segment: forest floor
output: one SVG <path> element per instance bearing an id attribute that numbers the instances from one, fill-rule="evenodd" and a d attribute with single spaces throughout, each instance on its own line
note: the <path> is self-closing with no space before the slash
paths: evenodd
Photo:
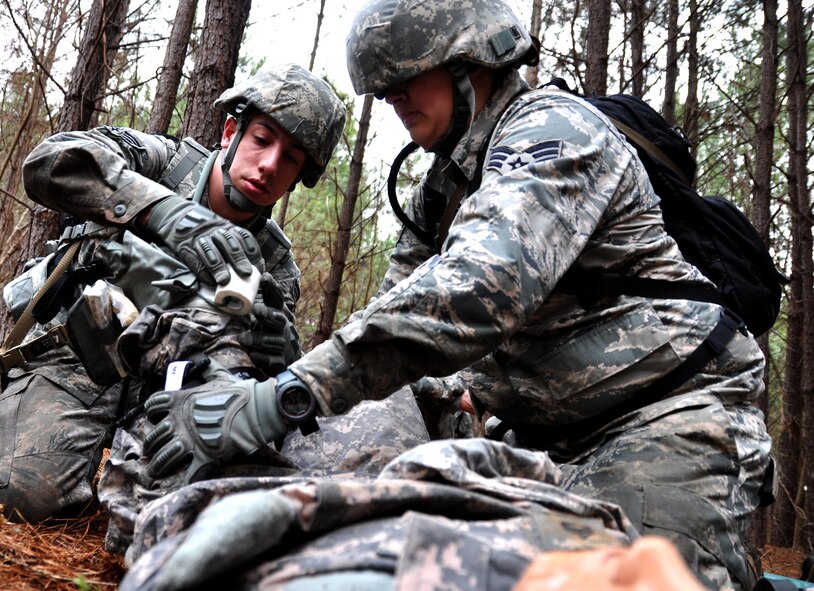
<path id="1" fill-rule="evenodd" d="M 0 522 L 0 580 L 3 591 L 102 591 L 116 588 L 125 571 L 123 557 L 104 551 L 104 538 L 107 525 L 107 517 L 103 511 L 98 510 L 83 518 L 53 522 L 48 524 L 35 525 Z M 799 579 L 804 553 L 792 549 L 767 546 L 761 553 L 764 571 Z"/>

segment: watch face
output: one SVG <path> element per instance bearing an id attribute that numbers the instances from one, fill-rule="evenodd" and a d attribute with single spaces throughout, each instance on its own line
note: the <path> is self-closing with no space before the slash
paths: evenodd
<path id="1" fill-rule="evenodd" d="M 300 420 L 312 416 L 315 410 L 315 399 L 305 388 L 297 386 L 288 388 L 280 394 L 280 403 L 281 409 L 286 418 L 290 420 Z"/>

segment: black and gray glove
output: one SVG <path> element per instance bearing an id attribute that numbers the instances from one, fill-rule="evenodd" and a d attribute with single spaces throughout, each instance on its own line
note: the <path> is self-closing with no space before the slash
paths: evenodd
<path id="1" fill-rule="evenodd" d="M 157 425 L 145 436 L 143 447 L 144 455 L 149 457 L 148 472 L 152 477 L 160 478 L 179 470 L 186 462 L 190 462 L 185 472 L 184 481 L 189 483 L 200 470 L 212 465 L 220 465 L 241 454 L 250 455 L 286 434 L 288 430 L 277 408 L 274 378 L 260 383 L 254 379 L 240 380 L 215 362 L 203 373 L 207 383 L 197 387 L 173 391 L 161 391 L 152 395 L 144 404 L 148 419 Z"/>
<path id="2" fill-rule="evenodd" d="M 219 285 L 227 284 L 231 276 L 227 265 L 232 267 L 242 277 L 250 276 L 253 264 L 262 272 L 265 268 L 259 245 L 251 232 L 224 219 L 205 207 L 178 196 L 170 196 L 155 204 L 152 209 L 145 228 L 158 238 L 178 256 L 204 283 L 211 284 L 213 279 Z"/>
<path id="3" fill-rule="evenodd" d="M 298 332 L 289 317 L 282 311 L 285 305 L 281 290 L 270 273 L 264 273 L 260 285 L 263 301 L 255 301 L 252 310 L 256 321 L 251 330 L 238 335 L 238 340 L 247 350 L 255 366 L 269 376 L 273 376 L 281 372 L 302 356 Z"/>

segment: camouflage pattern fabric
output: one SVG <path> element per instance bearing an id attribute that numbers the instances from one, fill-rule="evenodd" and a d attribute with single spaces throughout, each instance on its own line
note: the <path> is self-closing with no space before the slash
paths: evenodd
<path id="1" fill-rule="evenodd" d="M 478 407 L 528 431 L 545 435 L 546 426 L 562 426 L 603 414 L 676 367 L 693 352 L 718 322 L 722 310 L 717 305 L 693 301 L 628 297 L 602 299 L 590 310 L 583 309 L 573 296 L 556 290 L 560 278 L 572 267 L 692 283 L 708 283 L 699 271 L 684 261 L 674 241 L 664 231 L 659 201 L 635 152 L 603 115 L 581 100 L 553 89 L 527 91 L 517 72 L 510 72 L 449 158 L 438 156 L 412 199 L 410 213 L 422 226 L 424 190 L 449 195 L 463 183 L 470 194 L 464 199 L 440 251 L 433 251 L 405 229 L 397 244 L 383 288 L 375 300 L 324 343 L 289 368 L 313 390 L 325 415 L 339 413 L 364 399 L 378 399 L 424 375 L 443 376 L 461 370 Z M 672 411 L 722 404 L 727 410 L 746 409 L 754 413 L 754 432 L 748 437 L 750 464 L 745 466 L 733 445 L 724 450 L 729 462 L 700 467 L 698 458 L 720 451 L 717 442 L 706 442 L 705 421 L 690 425 L 694 445 L 659 472 L 665 486 L 676 484 L 663 475 L 673 473 L 678 481 L 683 470 L 716 470 L 707 477 L 720 480 L 732 499 L 696 486 L 687 495 L 670 499 L 672 515 L 686 515 L 701 503 L 712 509 L 691 526 L 693 544 L 703 548 L 710 527 L 725 524 L 726 536 L 737 538 L 749 513 L 758 505 L 756 492 L 768 464 L 769 440 L 760 414 L 749 406 L 762 390 L 763 357 L 752 335 L 737 333 L 726 349 L 697 376 L 673 392 L 668 407 L 657 404 L 622 417 L 605 433 L 607 450 L 613 449 L 615 437 L 629 430 L 652 429 L 654 439 L 643 438 L 641 454 L 658 460 L 657 437 Z M 734 562 L 746 560 L 738 546 L 722 547 L 716 558 L 718 573 L 700 573 L 716 582 L 732 576 L 735 589 L 743 586 Z M 592 442 L 566 441 L 557 446 L 564 462 L 588 463 Z M 641 469 L 615 473 L 619 483 L 636 486 L 644 477 Z M 636 514 L 634 496 L 616 500 Z M 483 167 L 478 168 L 478 155 L 484 146 Z"/>
<path id="2" fill-rule="evenodd" d="M 24 369 L 14 369 L 9 372 L 10 383 L 0 394 L 0 502 L 7 517 L 35 522 L 54 515 L 66 515 L 83 510 L 93 498 L 94 492 L 92 485 L 105 447 L 109 446 L 113 437 L 113 426 L 120 408 L 123 386 L 121 382 L 106 388 L 100 387 L 89 378 L 83 366 L 68 347 L 47 354 Z"/>
<path id="3" fill-rule="evenodd" d="M 393 589 L 493 590 L 510 588 L 536 554 L 549 549 L 585 549 L 629 543 L 639 537 L 621 511 L 612 504 L 589 500 L 567 493 L 557 486 L 559 471 L 544 453 L 528 451 L 481 439 L 431 442 L 396 457 L 375 479 L 298 479 L 270 478 L 214 480 L 193 484 L 148 505 L 138 520 L 135 542 L 128 557 L 135 561 L 120 587 L 121 591 L 192 588 L 201 583 L 232 589 L 274 589 L 349 588 L 363 577 Z M 371 576 L 372 570 L 385 578 Z"/>
<path id="4" fill-rule="evenodd" d="M 707 587 L 714 589 L 752 589 L 757 580 L 747 565 L 745 546 L 750 513 L 755 507 L 770 445 L 759 411 L 744 405 L 724 408 L 716 396 L 699 394 L 692 397 L 692 406 L 687 399 L 669 399 L 642 410 L 634 425 L 616 425 L 610 428 L 601 442 L 570 464 L 561 466 L 565 475 L 562 486 L 570 492 L 619 504 L 642 535 L 657 534 L 673 541 L 692 570 Z M 657 419 L 647 422 L 647 415 Z"/>
<path id="5" fill-rule="evenodd" d="M 9 374 L 9 381 L 0 398 L 0 448 L 1 452 L 0 501 L 7 516 L 17 511 L 27 520 L 38 521 L 50 515 L 84 506 L 94 497 L 92 483 L 104 448 L 110 445 L 118 417 L 138 403 L 140 384 L 137 379 L 122 401 L 122 382 L 107 388 L 94 384 L 70 348 L 63 348 Z M 249 329 L 247 322 L 214 312 L 205 302 L 189 298 L 195 287 L 195 279 L 187 268 L 163 251 L 127 231 L 106 228 L 85 236 L 75 264 L 82 266 L 102 258 L 110 271 L 113 279 L 139 307 L 147 306 L 132 330 L 140 332 L 124 358 L 133 371 L 148 381 L 162 380 L 168 362 L 199 352 L 215 355 L 238 367 L 252 366 L 246 352 L 236 341 L 235 332 Z M 33 199 L 47 194 L 46 205 L 103 222 L 116 216 L 111 209 L 124 202 L 129 212 L 141 210 L 151 199 L 167 195 L 169 190 L 158 183 L 167 168 L 173 168 L 186 155 L 187 143 L 176 144 L 163 137 L 120 128 L 103 127 L 86 132 L 71 132 L 52 136 L 39 145 L 26 160 L 26 185 Z M 292 315 L 299 295 L 299 271 L 290 252 L 290 243 L 271 219 L 256 229 L 270 272 L 280 286 L 287 314 Z M 205 158 L 188 171 L 175 189 L 190 198 L 203 176 Z M 65 322 L 64 310 L 46 326 L 36 325 L 25 340 L 37 337 L 54 324 Z M 163 315 L 148 303 L 163 307 L 188 306 Z"/>
<path id="6" fill-rule="evenodd" d="M 270 447 L 251 457 L 240 459 L 205 475 L 207 479 L 231 479 L 248 476 L 275 476 L 320 477 L 339 474 L 343 477 L 374 477 L 392 460 L 400 454 L 430 440 L 414 398 L 407 387 L 385 400 L 363 403 L 341 417 L 326 417 L 318 419 L 320 431 L 304 437 L 299 431 L 290 432 L 277 450 Z M 117 431 L 109 459 L 104 466 L 98 492 L 100 501 L 112 517 L 105 542 L 108 550 L 124 554 L 131 542 L 138 514 L 150 502 L 182 487 L 182 473 L 156 480 L 147 474 L 147 462 L 142 455 L 143 439 L 153 426 L 141 415 L 130 425 Z"/>
<path id="7" fill-rule="evenodd" d="M 127 327 L 118 339 L 117 346 L 122 360 L 129 374 L 146 377 L 154 376 L 163 377 L 169 364 L 177 360 L 191 359 L 206 356 L 231 369 L 244 369 L 253 367 L 248 351 L 244 350 L 238 341 L 239 334 L 250 329 L 250 319 L 246 317 L 237 317 L 217 312 L 212 309 L 189 307 L 166 310 L 152 305 L 144 308 L 134 323 Z M 163 383 L 158 383 L 159 389 L 163 389 Z"/>
<path id="8" fill-rule="evenodd" d="M 68 211 L 79 218 L 107 225 L 124 225 L 146 207 L 174 193 L 158 182 L 175 152 L 175 143 L 169 139 L 122 128 L 102 127 L 89 131 L 60 133 L 46 139 L 27 156 L 23 167 L 24 181 L 28 197 L 46 207 L 60 211 Z"/>

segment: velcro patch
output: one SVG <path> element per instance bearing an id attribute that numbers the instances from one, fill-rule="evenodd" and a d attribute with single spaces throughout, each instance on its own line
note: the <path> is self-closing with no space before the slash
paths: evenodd
<path id="1" fill-rule="evenodd" d="M 102 126 L 108 135 L 115 138 L 119 138 L 131 146 L 137 148 L 141 148 L 143 147 L 140 141 L 126 128 L 114 126 Z"/>
<path id="2" fill-rule="evenodd" d="M 510 147 L 498 146 L 491 151 L 489 161 L 486 168 L 505 174 L 527 165 L 554 159 L 561 155 L 563 143 L 561 140 L 548 140 L 529 147 L 522 151 L 518 151 Z"/>

